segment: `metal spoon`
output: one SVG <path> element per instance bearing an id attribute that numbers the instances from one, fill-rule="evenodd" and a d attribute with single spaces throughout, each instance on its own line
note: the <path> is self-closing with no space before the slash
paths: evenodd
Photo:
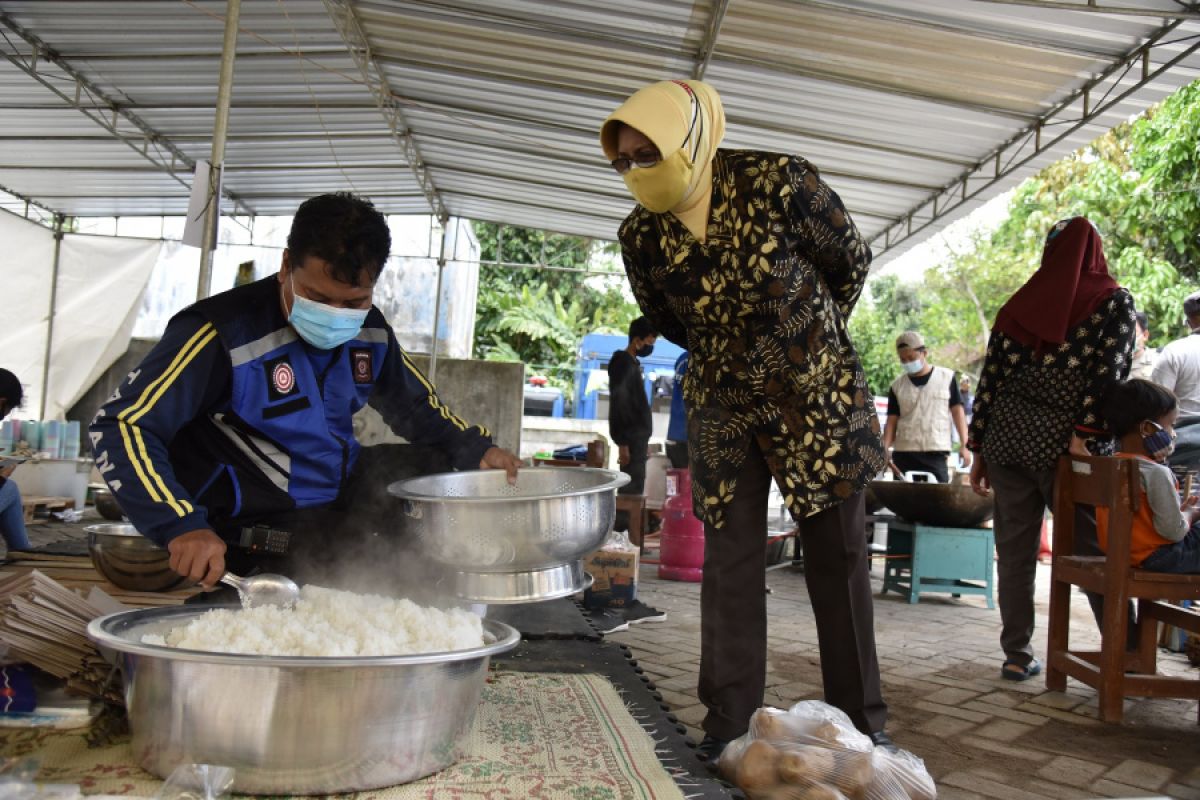
<path id="1" fill-rule="evenodd" d="M 235 588 L 239 595 L 243 608 L 253 608 L 272 605 L 288 608 L 294 606 L 298 599 L 300 590 L 297 584 L 286 576 L 275 574 L 259 574 L 245 578 L 226 572 L 219 581 Z"/>

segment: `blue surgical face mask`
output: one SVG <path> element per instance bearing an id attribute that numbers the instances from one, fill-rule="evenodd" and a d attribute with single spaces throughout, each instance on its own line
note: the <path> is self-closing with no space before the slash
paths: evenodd
<path id="1" fill-rule="evenodd" d="M 1175 436 L 1160 425 L 1154 422 L 1150 422 L 1156 430 L 1151 434 L 1143 436 L 1144 448 L 1148 456 L 1156 461 L 1165 462 L 1175 450 Z"/>
<path id="2" fill-rule="evenodd" d="M 902 362 L 902 365 L 907 374 L 914 375 L 920 372 L 924 367 L 924 363 L 923 359 L 917 359 L 917 360 L 906 362 Z"/>
<path id="3" fill-rule="evenodd" d="M 292 279 L 293 306 L 288 321 L 302 339 L 318 349 L 331 350 L 354 338 L 361 329 L 370 309 L 352 309 L 335 307 L 306 298 L 296 293 Z"/>
<path id="4" fill-rule="evenodd" d="M 636 350 L 636 355 L 640 358 L 648 358 L 653 352 L 654 348 L 654 344 L 646 344 Z"/>

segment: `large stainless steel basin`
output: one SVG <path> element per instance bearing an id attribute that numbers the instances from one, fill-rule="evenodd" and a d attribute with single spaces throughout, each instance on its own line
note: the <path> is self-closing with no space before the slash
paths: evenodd
<path id="1" fill-rule="evenodd" d="M 135 758 L 142 767 L 163 778 L 182 763 L 205 763 L 235 767 L 235 792 L 253 794 L 321 794 L 351 792 L 406 783 L 446 768 L 456 761 L 472 724 L 486 676 L 490 656 L 512 649 L 520 641 L 518 631 L 500 622 L 484 620 L 485 646 L 476 649 L 402 656 L 350 658 L 272 657 L 191 651 L 141 643 L 145 633 L 163 634 L 205 612 L 206 607 L 179 606 L 122 612 L 94 620 L 87 633 L 101 648 L 116 651 L 122 668 Z"/>

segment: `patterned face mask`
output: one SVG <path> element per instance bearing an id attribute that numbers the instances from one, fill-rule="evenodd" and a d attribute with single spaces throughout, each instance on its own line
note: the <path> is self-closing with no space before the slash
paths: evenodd
<path id="1" fill-rule="evenodd" d="M 1151 434 L 1143 436 L 1144 449 L 1149 457 L 1159 462 L 1165 462 L 1175 450 L 1175 435 L 1155 422 L 1149 422 L 1156 430 Z"/>

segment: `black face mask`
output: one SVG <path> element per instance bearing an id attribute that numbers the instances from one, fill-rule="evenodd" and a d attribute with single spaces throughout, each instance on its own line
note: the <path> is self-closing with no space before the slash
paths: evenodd
<path id="1" fill-rule="evenodd" d="M 654 344 L 646 344 L 639 348 L 636 352 L 637 357 L 641 358 L 645 358 L 651 355 L 654 349 Z"/>

